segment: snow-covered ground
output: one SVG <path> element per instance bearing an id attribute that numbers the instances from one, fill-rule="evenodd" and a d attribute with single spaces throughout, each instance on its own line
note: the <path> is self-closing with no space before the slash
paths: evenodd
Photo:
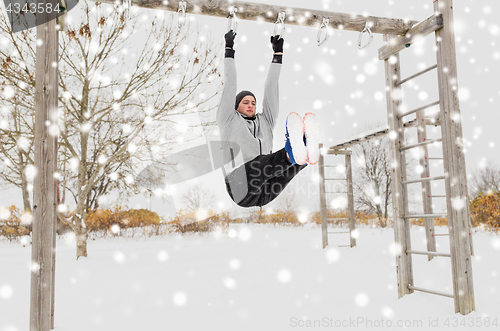
<path id="1" fill-rule="evenodd" d="M 55 325 L 57 331 L 120 330 L 283 330 L 306 329 L 396 329 L 421 330 L 442 328 L 449 329 L 498 329 L 500 324 L 500 236 L 488 233 L 475 233 L 474 238 L 475 256 L 473 260 L 476 311 L 466 316 L 454 313 L 453 299 L 419 292 L 397 299 L 392 229 L 360 229 L 356 248 L 334 247 L 348 243 L 347 234 L 330 235 L 330 246 L 323 250 L 321 246 L 321 233 L 318 227 L 280 227 L 252 225 L 231 225 L 229 232 L 181 237 L 174 235 L 146 239 L 99 239 L 88 243 L 89 258 L 75 261 L 75 245 L 68 239 L 59 239 L 57 253 Z M 32 247 L 0 242 L 0 331 L 23 331 L 29 329 L 30 256 Z M 443 257 L 428 262 L 426 256 L 413 256 L 415 286 L 452 293 L 450 259 Z M 424 250 L 424 232 L 415 226 L 412 230 L 412 248 Z M 448 237 L 438 237 L 438 251 L 449 252 Z M 438 228 L 436 233 L 445 233 L 447 228 Z"/>

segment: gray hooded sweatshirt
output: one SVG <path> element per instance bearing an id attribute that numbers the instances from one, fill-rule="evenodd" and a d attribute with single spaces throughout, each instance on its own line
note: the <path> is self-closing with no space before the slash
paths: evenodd
<path id="1" fill-rule="evenodd" d="M 221 99 L 217 113 L 216 119 L 219 130 L 223 148 L 224 156 L 225 172 L 229 173 L 239 166 L 253 159 L 259 155 L 272 154 L 273 132 L 279 112 L 279 90 L 278 81 L 282 64 L 278 63 L 272 63 L 265 83 L 263 103 L 263 112 L 256 114 L 254 119 L 245 116 L 235 110 L 235 100 L 237 92 L 237 78 L 235 62 L 234 58 L 225 57 L 224 62 L 224 86 Z M 236 154 L 235 145 L 239 146 L 239 153 Z"/>

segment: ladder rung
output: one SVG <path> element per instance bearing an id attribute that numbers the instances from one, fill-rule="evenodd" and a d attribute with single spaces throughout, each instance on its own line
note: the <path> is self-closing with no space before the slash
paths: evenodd
<path id="1" fill-rule="evenodd" d="M 400 151 L 402 151 L 410 149 L 417 147 L 423 146 L 435 143 L 436 142 L 442 142 L 442 138 L 438 138 L 440 139 L 432 139 L 424 141 L 420 143 L 415 144 L 406 146 L 400 148 Z"/>
<path id="2" fill-rule="evenodd" d="M 349 218 L 327 218 L 327 220 L 349 220 Z"/>
<path id="3" fill-rule="evenodd" d="M 351 247 L 351 245 L 339 245 L 336 247 Z"/>
<path id="4" fill-rule="evenodd" d="M 407 215 L 403 216 L 403 218 L 408 219 L 428 218 L 444 218 L 448 216 L 447 214 L 410 214 L 412 215 Z"/>
<path id="5" fill-rule="evenodd" d="M 340 234 L 349 233 L 351 232 L 328 232 L 328 234 Z"/>
<path id="6" fill-rule="evenodd" d="M 442 158 L 441 158 L 430 157 L 426 159 L 430 160 L 443 160 L 443 158 Z"/>
<path id="7" fill-rule="evenodd" d="M 408 250 L 407 250 L 406 253 L 411 254 L 429 255 L 436 256 L 451 257 L 451 254 L 447 253 L 442 253 L 427 251 Z"/>
<path id="8" fill-rule="evenodd" d="M 445 176 L 437 176 L 433 177 L 429 177 L 418 179 L 412 180 L 402 181 L 402 184 L 407 185 L 405 184 L 417 183 L 431 181 L 436 180 L 440 180 L 445 179 Z"/>
<path id="9" fill-rule="evenodd" d="M 408 286 L 409 289 L 419 291 L 428 293 L 433 294 L 444 296 L 452 298 L 454 298 L 455 297 L 451 294 L 446 293 L 442 292 L 425 289 L 409 285 Z"/>
<path id="10" fill-rule="evenodd" d="M 430 197 L 435 198 L 433 197 L 442 198 L 444 197 L 445 199 L 446 195 L 433 195 Z"/>
<path id="11" fill-rule="evenodd" d="M 417 112 L 431 107 L 434 106 L 439 105 L 440 101 L 436 101 L 434 102 L 429 104 L 407 112 L 397 116 L 399 117 L 397 118 L 402 118 L 406 116 Z"/>
<path id="12" fill-rule="evenodd" d="M 325 180 L 346 180 L 346 178 L 325 178 Z"/>
<path id="13" fill-rule="evenodd" d="M 396 86 L 398 86 L 405 83 L 410 80 L 415 78 L 427 72 L 437 68 L 437 64 L 434 65 L 426 69 L 411 76 L 398 82 L 396 82 Z"/>
<path id="14" fill-rule="evenodd" d="M 449 236 L 449 234 L 447 233 L 445 234 L 435 234 L 432 236 Z"/>

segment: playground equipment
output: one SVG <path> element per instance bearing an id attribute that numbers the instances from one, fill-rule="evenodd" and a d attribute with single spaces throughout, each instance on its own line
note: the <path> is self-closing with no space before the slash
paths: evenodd
<path id="1" fill-rule="evenodd" d="M 320 144 L 320 158 L 318 164 L 320 180 L 320 209 L 323 247 L 324 249 L 328 244 L 328 234 L 340 234 L 349 233 L 349 245 L 339 245 L 339 247 L 352 247 L 356 246 L 356 239 L 354 235 L 355 225 L 354 200 L 353 195 L 352 162 L 351 163 L 352 152 L 349 150 L 336 150 L 332 149 L 328 150 L 323 149 L 323 144 Z M 327 205 L 326 200 L 327 194 L 347 194 L 347 218 L 327 218 Z M 343 167 L 343 164 L 333 165 L 325 164 L 325 155 L 332 155 L 334 156 L 345 155 L 345 177 L 327 177 L 325 175 L 325 168 L 334 168 Z M 327 226 L 327 221 L 348 221 L 348 231 L 341 231 L 329 232 Z M 346 181 L 345 191 L 327 191 L 328 181 L 339 182 Z"/>
<path id="2" fill-rule="evenodd" d="M 242 1 L 214 0 L 167 1 L 159 0 L 126 0 L 122 5 L 178 12 L 180 26 L 185 22 L 185 13 L 228 18 L 228 8 L 237 7 L 240 19 L 276 23 L 276 16 L 283 35 L 284 29 L 283 11 L 288 18 L 287 24 L 316 27 L 321 23 L 318 40 L 320 45 L 327 39 L 321 40 L 321 30 L 327 30 L 328 23 L 332 28 L 361 32 L 385 34 L 386 45 L 379 50 L 379 58 L 385 62 L 388 114 L 388 131 L 391 137 L 391 160 L 400 166 L 392 168 L 393 213 L 395 228 L 397 270 L 398 290 L 399 298 L 416 290 L 453 297 L 456 312 L 466 315 L 475 310 L 471 262 L 472 248 L 462 136 L 461 118 L 458 99 L 455 45 L 453 27 L 453 0 L 434 0 L 434 15 L 420 23 L 408 20 L 346 14 L 331 12 L 252 3 Z M 57 123 L 58 93 L 58 37 L 55 13 L 37 13 L 44 24 L 37 25 L 37 35 L 36 92 L 35 168 L 39 169 L 34 184 L 34 217 L 33 228 L 30 330 L 46 331 L 53 328 L 55 256 L 55 228 L 57 187 L 54 176 L 57 157 L 57 137 L 49 134 L 50 123 Z M 423 140 L 412 146 L 404 146 L 404 117 L 416 113 L 417 119 L 425 118 L 424 107 L 402 114 L 400 110 L 401 100 L 401 85 L 410 79 L 434 69 L 438 71 L 440 116 L 445 176 L 410 180 L 406 179 L 405 150 L 427 146 L 431 141 Z M 412 254 L 424 254 L 430 256 L 449 256 L 432 251 L 433 247 L 428 245 L 428 252 L 413 251 L 411 247 L 409 232 L 409 218 L 431 219 L 444 216 L 448 217 L 453 280 L 453 295 L 419 288 L 413 285 L 412 266 Z M 402 81 L 400 75 L 399 52 L 431 32 L 435 32 L 438 64 Z M 431 181 L 445 179 L 447 214 L 435 214 L 427 207 L 424 215 L 412 215 L 408 213 L 407 185 L 415 183 L 425 184 Z M 38 4 L 52 3 L 56 4 L 58 0 L 40 0 Z M 114 0 L 100 0 L 104 3 L 117 4 Z M 357 46 L 362 47 L 360 37 Z M 432 238 L 433 230 L 429 230 L 429 234 Z"/>

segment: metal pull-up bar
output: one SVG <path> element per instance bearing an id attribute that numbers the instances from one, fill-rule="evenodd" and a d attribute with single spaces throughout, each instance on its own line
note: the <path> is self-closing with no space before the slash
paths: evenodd
<path id="1" fill-rule="evenodd" d="M 374 33 L 397 35 L 403 35 L 415 25 L 420 22 L 410 20 L 348 14 L 327 11 L 306 9 L 266 4 L 262 4 L 240 1 L 218 0 L 187 0 L 187 4 L 186 13 L 192 14 L 223 17 L 221 18 L 227 18 L 231 7 L 238 7 L 238 19 L 275 23 L 278 13 L 282 12 L 286 13 L 286 23 L 292 25 L 320 27 L 323 18 L 328 18 L 330 27 L 337 29 L 361 32 L 369 21 L 370 30 Z M 177 12 L 179 7 L 179 1 L 173 0 L 131 0 L 131 6 Z M 116 4 L 116 0 L 99 0 L 99 2 L 111 4 Z"/>

